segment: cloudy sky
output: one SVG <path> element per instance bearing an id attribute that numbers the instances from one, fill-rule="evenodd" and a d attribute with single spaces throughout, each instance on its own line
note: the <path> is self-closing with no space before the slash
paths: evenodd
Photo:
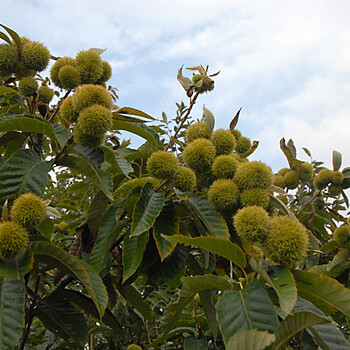
<path id="1" fill-rule="evenodd" d="M 176 80 L 177 69 L 181 66 L 210 65 L 210 72 L 222 71 L 215 79 L 216 88 L 213 92 L 200 97 L 192 115 L 201 119 L 203 103 L 216 116 L 216 128 L 227 128 L 238 108 L 242 107 L 241 118 L 237 128 L 246 136 L 261 142 L 252 158 L 266 161 L 275 171 L 287 164 L 279 148 L 279 140 L 284 137 L 295 141 L 300 159 L 308 160 L 301 147 L 308 147 L 315 159 L 322 160 L 330 167 L 332 150 L 337 150 L 343 154 L 344 166 L 350 165 L 349 131 L 350 125 L 350 24 L 348 17 L 350 10 L 350 2 L 345 0 L 332 1 L 324 0 L 243 0 L 179 0 L 173 1 L 159 0 L 99 0 L 33 0 L 29 1 L 12 0 L 1 8 L 1 22 L 27 38 L 44 42 L 54 56 L 74 56 L 79 50 L 95 47 L 108 49 L 102 56 L 113 66 L 113 76 L 110 83 L 119 89 L 119 106 L 128 106 L 141 109 L 157 118 L 161 117 L 162 110 L 171 118 L 176 114 L 175 102 L 189 101 Z"/>

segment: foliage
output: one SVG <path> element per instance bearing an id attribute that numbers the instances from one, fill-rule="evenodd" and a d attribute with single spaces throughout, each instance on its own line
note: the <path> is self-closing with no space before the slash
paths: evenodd
<path id="1" fill-rule="evenodd" d="M 94 48 L 80 51 L 75 58 L 49 56 L 54 62 L 49 79 L 38 74 L 47 63 L 47 47 L 20 36 L 4 25 L 0 37 L 5 43 L 0 46 L 0 195 L 2 229 L 10 224 L 21 225 L 16 232 L 27 238 L 9 254 L 2 254 L 0 262 L 0 349 L 7 349 L 188 349 L 316 349 L 350 349 L 348 327 L 350 317 L 349 264 L 350 254 L 347 215 L 348 199 L 344 190 L 350 187 L 350 168 L 341 169 L 341 154 L 333 151 L 333 170 L 326 169 L 304 148 L 310 163 L 299 161 L 293 142 L 282 139 L 280 145 L 290 166 L 274 175 L 266 163 L 247 159 L 258 146 L 236 129 L 241 110 L 236 113 L 227 130 L 214 130 L 215 118 L 210 110 L 203 106 L 203 117 L 195 122 L 190 116 L 198 99 L 214 88 L 214 74 L 209 75 L 208 67 L 198 66 L 188 68 L 196 73 L 186 78 L 180 68 L 177 78 L 189 98 L 189 104 L 178 103 L 176 116 L 169 120 L 164 112 L 160 120 L 132 107 L 116 107 L 116 89 L 105 84 L 111 75 L 111 66 L 100 58 L 104 50 Z M 145 140 L 138 149 L 132 148 L 130 140 L 121 140 L 121 130 L 126 130 Z M 28 196 L 39 201 L 24 206 L 18 210 L 18 203 Z M 31 93 L 22 86 L 26 80 L 31 82 Z M 19 220 L 25 214 L 31 219 Z M 7 249 L 2 240 L 0 249 Z"/>

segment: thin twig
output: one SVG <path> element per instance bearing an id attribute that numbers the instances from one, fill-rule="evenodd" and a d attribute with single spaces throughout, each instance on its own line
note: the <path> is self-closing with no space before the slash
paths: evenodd
<path id="1" fill-rule="evenodd" d="M 54 112 L 49 119 L 48 121 L 50 124 L 58 112 L 60 107 L 63 102 L 68 96 L 72 90 L 71 89 L 67 91 L 65 95 L 59 102 Z"/>
<path id="2" fill-rule="evenodd" d="M 179 125 L 178 129 L 176 131 L 173 136 L 172 136 L 166 149 L 167 150 L 171 147 L 175 140 L 177 135 L 185 122 L 187 119 L 200 93 L 201 92 L 197 91 L 193 98 L 187 111 Z"/>

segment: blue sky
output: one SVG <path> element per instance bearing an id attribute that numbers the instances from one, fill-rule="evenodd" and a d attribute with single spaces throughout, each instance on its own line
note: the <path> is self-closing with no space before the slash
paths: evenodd
<path id="1" fill-rule="evenodd" d="M 322 160 L 330 167 L 332 150 L 337 150 L 343 154 L 344 166 L 350 165 L 349 133 L 350 119 L 350 23 L 347 18 L 350 11 L 350 2 L 345 0 L 334 2 L 325 0 L 265 1 L 249 0 L 242 1 L 230 0 L 127 1 L 91 0 L 35 0 L 29 1 L 13 0 L 2 7 L 1 22 L 24 36 L 45 43 L 54 56 L 74 56 L 79 50 L 93 47 L 106 48 L 103 58 L 112 63 L 113 75 L 110 83 L 119 89 L 119 105 L 139 108 L 159 119 L 163 110 L 170 117 L 175 116 L 175 103 L 186 99 L 184 92 L 176 80 L 177 69 L 181 66 L 209 65 L 211 72 L 222 71 L 217 78 L 214 92 L 201 96 L 193 112 L 194 117 L 201 118 L 203 103 L 216 116 L 216 128 L 226 128 L 239 107 L 243 107 L 238 127 L 244 135 L 261 142 L 253 157 L 267 162 L 275 171 L 287 165 L 279 148 L 279 140 L 283 137 L 295 140 L 300 158 L 307 160 L 301 148 L 306 146 L 316 159 Z"/>

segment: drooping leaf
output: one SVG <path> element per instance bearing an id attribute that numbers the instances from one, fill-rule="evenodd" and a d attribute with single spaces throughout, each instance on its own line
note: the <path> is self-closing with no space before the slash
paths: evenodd
<path id="1" fill-rule="evenodd" d="M 289 139 L 287 145 L 288 149 L 289 149 L 290 153 L 294 159 L 295 157 L 296 159 L 296 149 L 294 143 L 292 139 Z"/>
<path id="2" fill-rule="evenodd" d="M 190 253 L 190 248 L 182 245 L 178 245 L 173 251 L 166 259 L 161 262 L 160 259 L 156 264 L 152 265 L 148 272 L 148 279 L 147 284 L 154 285 L 160 285 L 170 280 L 175 277 L 178 272 L 180 272 L 185 265 L 187 261 L 188 257 Z"/>
<path id="3" fill-rule="evenodd" d="M 11 40 L 9 39 L 7 35 L 2 32 L 0 32 L 0 38 L 7 42 L 9 44 L 11 44 Z"/>
<path id="4" fill-rule="evenodd" d="M 15 139 L 11 140 L 7 146 L 5 151 L 3 155 L 3 161 L 6 161 L 12 154 L 16 152 L 23 147 L 23 145 L 27 139 L 28 135 L 25 133 L 20 133 Z"/>
<path id="5" fill-rule="evenodd" d="M 155 146 L 157 145 L 157 141 L 153 134 L 148 130 L 145 129 L 142 125 L 142 123 L 128 122 L 113 119 L 113 129 L 116 130 L 123 130 L 128 131 L 145 139 Z"/>
<path id="6" fill-rule="evenodd" d="M 227 238 L 229 237 L 229 233 L 228 228 L 222 216 L 216 212 L 205 195 L 200 193 L 193 193 L 188 196 L 188 201 L 191 205 L 197 214 L 209 231 L 214 237 Z"/>
<path id="7" fill-rule="evenodd" d="M 345 339 L 343 334 L 339 330 L 334 322 L 316 325 L 309 328 L 318 344 L 322 349 L 337 350 L 350 350 L 350 343 Z M 314 306 L 313 304 L 302 298 L 298 297 L 298 299 L 294 310 L 297 312 L 300 311 L 311 311 L 325 318 L 325 314 Z"/>
<path id="8" fill-rule="evenodd" d="M 4 276 L 18 279 L 22 278 L 31 270 L 33 266 L 34 258 L 30 250 L 26 250 L 26 251 L 11 259 L 0 260 L 0 276 Z"/>
<path id="9" fill-rule="evenodd" d="M 25 287 L 23 279 L 16 279 L 9 277 L 0 277 L 0 349 L 15 349 L 17 343 L 22 335 L 25 322 Z"/>
<path id="10" fill-rule="evenodd" d="M 104 153 L 105 157 L 105 159 L 115 170 L 115 172 L 121 171 L 126 177 L 130 178 L 129 174 L 133 173 L 134 171 L 132 167 L 128 161 L 123 157 L 115 153 L 115 151 L 111 148 L 106 146 L 102 146 L 101 148 Z"/>
<path id="11" fill-rule="evenodd" d="M 46 328 L 66 340 L 73 338 L 82 346 L 84 346 L 88 337 L 88 327 L 87 322 L 83 314 L 79 311 L 67 300 L 57 294 L 53 294 L 37 302 L 36 307 L 34 311 L 36 316 L 42 321 Z"/>
<path id="12" fill-rule="evenodd" d="M 99 320 L 99 314 L 97 309 L 92 299 L 86 296 L 79 292 L 71 290 L 64 289 L 58 293 L 74 304 L 75 304 L 80 308 L 84 310 Z M 120 324 L 113 314 L 109 309 L 106 309 L 105 313 L 102 319 L 102 322 L 120 334 L 124 334 L 122 328 Z"/>
<path id="13" fill-rule="evenodd" d="M 226 291 L 218 297 L 218 300 L 216 305 L 217 315 L 224 341 L 227 344 L 229 340 L 235 333 L 246 330 L 256 329 L 273 333 L 279 324 L 276 312 L 268 295 L 263 286 L 259 280 L 254 280 L 239 291 Z"/>
<path id="14" fill-rule="evenodd" d="M 96 232 L 97 229 L 105 211 L 108 203 L 108 199 L 105 194 L 101 191 L 99 191 L 95 196 L 92 201 L 88 212 L 88 224 L 91 231 L 92 232 Z"/>
<path id="15" fill-rule="evenodd" d="M 49 218 L 48 217 L 38 225 L 37 224 L 36 228 L 39 232 L 50 240 L 52 235 L 54 232 L 54 225 L 53 221 Z"/>
<path id="16" fill-rule="evenodd" d="M 203 105 L 203 118 L 207 125 L 209 132 L 212 132 L 214 128 L 215 123 L 215 119 L 213 113 L 204 106 L 206 105 Z"/>
<path id="17" fill-rule="evenodd" d="M 302 148 L 306 154 L 310 157 L 312 157 L 311 152 L 306 148 L 304 147 Z"/>
<path id="18" fill-rule="evenodd" d="M 333 167 L 334 171 L 338 171 L 340 169 L 342 162 L 342 157 L 341 153 L 337 152 L 338 151 L 333 151 L 333 155 L 332 159 Z"/>
<path id="19" fill-rule="evenodd" d="M 125 237 L 123 243 L 123 280 L 124 282 L 135 273 L 137 269 L 141 263 L 143 256 L 147 243 L 149 235 L 147 231 L 137 236 L 131 237 L 129 231 Z"/>
<path id="20" fill-rule="evenodd" d="M 246 261 L 244 253 L 240 247 L 227 239 L 220 238 L 207 236 L 205 237 L 198 237 L 192 238 L 181 235 L 167 236 L 161 236 L 171 242 L 178 243 L 182 243 L 186 245 L 190 245 L 207 250 L 214 253 L 224 257 L 228 259 L 234 263 L 243 270 L 246 265 Z"/>
<path id="21" fill-rule="evenodd" d="M 55 133 L 56 137 L 58 141 L 59 146 L 62 147 L 72 135 L 70 131 L 63 126 L 58 124 L 53 124 L 51 125 Z"/>
<path id="22" fill-rule="evenodd" d="M 13 200 L 17 194 L 31 192 L 40 196 L 43 194 L 48 176 L 49 171 L 52 165 L 52 161 L 43 162 L 38 154 L 31 150 L 27 149 L 22 149 L 12 155 L 3 165 L 0 169 L 0 206 L 4 203 L 6 199 Z"/>
<path id="23" fill-rule="evenodd" d="M 192 80 L 187 77 L 183 76 L 182 71 L 183 66 L 181 66 L 179 70 L 178 69 L 177 79 L 187 93 L 189 97 L 192 96 L 193 90 L 193 84 Z"/>
<path id="24" fill-rule="evenodd" d="M 83 158 L 93 165 L 96 166 L 100 165 L 104 160 L 104 152 L 100 149 L 96 149 L 84 146 L 76 145 L 72 147 L 69 148 L 72 149 Z"/>
<path id="25" fill-rule="evenodd" d="M 301 331 L 305 329 L 314 325 L 327 323 L 331 322 L 327 318 L 320 316 L 313 312 L 309 311 L 299 311 L 287 316 L 280 324 L 276 330 L 276 340 L 273 345 L 273 349 L 276 350 L 280 349 L 289 339 L 297 334 Z"/>
<path id="26" fill-rule="evenodd" d="M 50 123 L 43 118 L 38 116 L 30 115 L 11 114 L 11 115 L 0 116 L 0 129 L 2 132 L 9 131 L 18 131 L 33 132 L 46 135 L 53 141 L 58 142 L 55 132 L 52 127 Z"/>
<path id="27" fill-rule="evenodd" d="M 111 207 L 102 218 L 102 223 L 99 230 L 96 242 L 91 253 L 89 262 L 97 271 L 101 271 L 106 265 L 108 255 L 117 237 L 118 233 L 118 224 L 120 219 L 124 212 L 125 205 L 125 201 L 122 201 L 118 207 Z"/>
<path id="28" fill-rule="evenodd" d="M 153 229 L 153 237 L 156 243 L 158 250 L 160 256 L 162 261 L 172 252 L 176 245 L 176 243 L 172 243 L 162 237 L 161 235 L 165 235 L 170 236 L 179 234 L 179 218 L 177 214 L 176 209 L 172 200 L 170 200 L 165 202 L 165 204 L 160 214 L 157 218 L 154 224 Z"/>
<path id="29" fill-rule="evenodd" d="M 259 331 L 256 329 L 252 329 L 250 330 L 246 330 L 238 332 L 230 338 L 226 346 L 226 350 L 262 350 L 273 343 L 275 340 L 275 335 L 267 332 L 268 331 Z"/>
<path id="30" fill-rule="evenodd" d="M 99 171 L 88 161 L 83 157 L 77 154 L 73 154 L 69 155 L 65 155 L 57 160 L 56 164 L 60 166 L 66 166 L 70 168 L 74 169 L 80 172 L 87 177 L 105 194 L 107 198 L 113 201 L 112 188 L 112 181 L 111 174 L 107 173 L 103 173 Z"/>
<path id="31" fill-rule="evenodd" d="M 141 196 L 135 206 L 133 216 L 131 231 L 131 237 L 139 235 L 148 230 L 152 227 L 156 219 L 159 215 L 164 205 L 165 201 L 165 192 L 155 192 L 151 185 L 146 184 L 142 190 Z"/>
<path id="32" fill-rule="evenodd" d="M 242 106 L 237 112 L 235 116 L 231 122 L 230 123 L 229 128 L 232 132 L 236 126 L 238 122 L 240 113 L 242 109 Z"/>
<path id="33" fill-rule="evenodd" d="M 119 292 L 120 292 L 127 301 L 140 312 L 140 313 L 148 322 L 152 323 L 153 321 L 153 312 L 149 305 L 145 302 L 140 293 L 131 285 L 123 285 L 118 287 Z"/>
<path id="34" fill-rule="evenodd" d="M 99 312 L 100 318 L 102 318 L 107 305 L 108 299 L 106 289 L 97 271 L 92 267 L 80 259 L 68 253 L 62 249 L 47 242 L 38 241 L 38 242 L 31 242 L 31 249 L 35 256 L 35 260 L 46 264 L 51 268 L 58 268 L 62 271 L 80 280 L 85 287 L 88 293 L 93 300 Z"/>
<path id="35" fill-rule="evenodd" d="M 256 261 L 252 259 L 250 263 L 253 269 L 263 277 L 270 285 L 275 291 L 279 299 L 281 308 L 288 315 L 293 309 L 295 305 L 297 298 L 297 290 L 293 275 L 288 268 L 279 266 L 275 266 L 270 269 L 268 274 Z"/>
<path id="36" fill-rule="evenodd" d="M 182 289 L 183 289 L 191 293 L 197 293 L 206 290 L 211 289 L 223 291 L 232 289 L 230 282 L 226 278 L 210 274 L 202 275 L 188 277 L 181 277 L 182 285 Z"/>
<path id="37" fill-rule="evenodd" d="M 332 314 L 336 309 L 348 316 L 350 316 L 350 290 L 333 278 L 321 274 L 305 271 L 295 271 L 293 273 L 297 283 L 298 293 L 299 296 L 309 301 L 322 311 L 327 315 Z"/>

